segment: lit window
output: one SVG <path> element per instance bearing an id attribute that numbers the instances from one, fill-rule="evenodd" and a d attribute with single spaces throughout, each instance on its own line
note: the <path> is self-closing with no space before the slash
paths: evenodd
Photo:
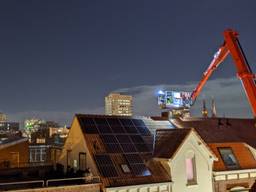
<path id="1" fill-rule="evenodd" d="M 36 138 L 36 143 L 40 144 L 45 143 L 45 138 Z"/>
<path id="2" fill-rule="evenodd" d="M 193 158 L 186 158 L 186 162 L 185 160 L 186 166 L 186 170 L 187 184 L 189 185 L 196 184 L 196 170 L 195 161 L 195 157 L 191 157 Z"/>
<path id="3" fill-rule="evenodd" d="M 239 168 L 239 167 L 236 157 L 235 157 L 231 148 L 218 148 L 219 151 L 221 156 L 224 163 L 227 168 Z"/>

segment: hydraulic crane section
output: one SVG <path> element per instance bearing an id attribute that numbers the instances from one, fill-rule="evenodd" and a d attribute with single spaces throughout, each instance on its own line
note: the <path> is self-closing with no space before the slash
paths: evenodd
<path id="1" fill-rule="evenodd" d="M 238 33 L 230 29 L 224 31 L 224 41 L 223 45 L 219 48 L 218 52 L 214 55 L 214 58 L 211 63 L 207 70 L 205 71 L 201 80 L 197 86 L 192 93 L 191 96 L 192 101 L 194 102 L 201 91 L 206 82 L 209 78 L 213 72 L 219 65 L 221 63 L 224 61 L 228 54 L 231 54 L 233 60 L 235 64 L 237 72 L 237 75 L 240 79 L 243 85 L 246 95 L 251 107 L 254 117 L 256 117 L 256 86 L 254 78 L 255 76 L 252 72 L 252 71 L 247 61 L 244 53 L 238 39 Z"/>

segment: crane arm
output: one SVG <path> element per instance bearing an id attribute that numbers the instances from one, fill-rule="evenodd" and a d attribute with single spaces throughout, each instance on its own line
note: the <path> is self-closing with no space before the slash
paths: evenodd
<path id="1" fill-rule="evenodd" d="M 199 94 L 200 94 L 203 87 L 204 86 L 211 75 L 216 69 L 219 65 L 221 63 L 222 63 L 227 56 L 229 52 L 229 49 L 228 51 L 225 41 L 223 44 L 215 54 L 213 59 L 211 63 L 207 69 L 203 74 L 203 76 L 201 80 L 198 84 L 196 88 L 193 91 L 191 95 L 191 98 L 193 102 L 194 102 Z"/>
<path id="2" fill-rule="evenodd" d="M 228 49 L 231 55 L 236 67 L 237 73 L 238 78 L 240 78 L 248 100 L 250 104 L 254 117 L 256 117 L 256 88 L 255 79 L 254 81 L 255 76 L 252 71 L 248 63 L 242 48 L 239 42 L 238 37 L 238 33 L 230 29 L 229 29 L 225 31 L 224 32 L 224 36 L 227 46 Z"/>
<path id="3" fill-rule="evenodd" d="M 225 40 L 223 44 L 218 51 L 214 56 L 214 58 L 211 63 L 207 70 L 205 71 L 201 80 L 197 86 L 192 93 L 191 96 L 192 101 L 194 102 L 201 91 L 203 87 L 213 72 L 219 65 L 219 64 L 223 62 L 229 53 L 230 53 L 235 64 L 238 78 L 240 78 L 248 100 L 250 104 L 254 117 L 256 117 L 256 86 L 255 79 L 254 81 L 255 76 L 252 72 L 238 39 L 238 33 L 230 29 L 228 29 L 224 31 L 224 38 Z"/>

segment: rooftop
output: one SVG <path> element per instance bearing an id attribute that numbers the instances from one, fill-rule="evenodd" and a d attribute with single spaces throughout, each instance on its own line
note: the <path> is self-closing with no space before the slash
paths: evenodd
<path id="1" fill-rule="evenodd" d="M 212 150 L 219 160 L 214 163 L 214 170 L 217 171 L 249 169 L 256 168 L 256 161 L 253 155 L 248 146 L 248 145 L 256 149 L 256 142 L 255 137 L 256 133 L 255 120 L 253 119 L 224 118 L 191 118 L 187 119 L 176 119 L 171 122 L 178 128 L 184 128 L 176 130 L 182 130 L 185 128 L 192 128 L 196 131 Z M 229 158 L 234 159 L 238 165 L 233 166 L 229 166 L 225 163 L 220 151 L 220 149 L 229 149 L 232 157 Z"/>
<path id="2" fill-rule="evenodd" d="M 246 119 L 224 118 L 207 118 L 195 119 L 191 118 L 189 119 L 176 119 L 172 120 L 172 124 L 179 128 L 194 128 L 206 143 L 214 143 L 237 142 L 243 142 L 248 144 L 256 148 L 256 142 L 255 137 L 256 133 L 255 120 L 253 119 Z"/>
<path id="3" fill-rule="evenodd" d="M 135 119 L 127 117 L 122 117 L 99 115 L 84 115 L 80 114 L 75 116 L 77 117 L 83 132 L 87 146 L 97 165 L 103 183 L 106 187 L 109 186 L 114 187 L 119 186 L 163 182 L 170 181 L 170 177 L 161 165 L 160 162 L 154 160 L 152 155 L 153 151 L 153 137 L 150 132 L 141 119 Z"/>
<path id="4" fill-rule="evenodd" d="M 155 142 L 154 157 L 162 158 L 166 158 L 168 159 L 172 158 L 172 157 L 178 149 L 192 129 L 161 129 L 156 131 Z"/>

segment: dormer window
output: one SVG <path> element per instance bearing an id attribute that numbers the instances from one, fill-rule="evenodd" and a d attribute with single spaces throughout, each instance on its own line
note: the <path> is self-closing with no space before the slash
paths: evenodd
<path id="1" fill-rule="evenodd" d="M 234 169 L 239 168 L 239 165 L 237 160 L 231 148 L 218 148 L 219 151 L 223 161 L 226 167 L 230 169 Z"/>

